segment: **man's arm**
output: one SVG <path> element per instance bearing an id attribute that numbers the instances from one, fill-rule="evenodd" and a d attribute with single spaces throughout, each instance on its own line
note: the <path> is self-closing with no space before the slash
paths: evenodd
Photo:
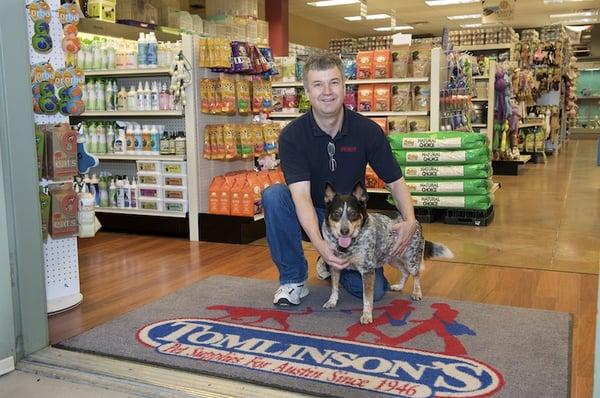
<path id="1" fill-rule="evenodd" d="M 405 183 L 404 177 L 403 177 L 387 185 L 390 189 L 395 205 L 402 215 L 404 221 L 396 224 L 394 228 L 398 236 L 396 243 L 392 251 L 392 255 L 398 255 L 402 253 L 408 245 L 416 229 L 416 219 L 414 213 L 414 209 L 410 192 Z"/>
<path id="2" fill-rule="evenodd" d="M 296 210 L 297 217 L 302 227 L 308 236 L 311 242 L 326 263 L 340 269 L 347 267 L 348 262 L 335 256 L 332 250 L 321 236 L 320 227 L 316 211 L 312 202 L 310 190 L 310 181 L 301 181 L 289 185 L 289 187 Z"/>

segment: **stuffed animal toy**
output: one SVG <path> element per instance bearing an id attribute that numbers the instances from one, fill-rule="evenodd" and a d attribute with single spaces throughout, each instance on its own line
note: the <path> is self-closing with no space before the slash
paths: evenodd
<path id="1" fill-rule="evenodd" d="M 192 68 L 190 64 L 180 50 L 178 57 L 174 60 L 170 70 L 171 80 L 170 91 L 174 96 L 174 100 L 175 104 L 181 104 L 184 108 L 186 104 L 185 89 L 191 84 L 192 78 L 191 72 Z"/>

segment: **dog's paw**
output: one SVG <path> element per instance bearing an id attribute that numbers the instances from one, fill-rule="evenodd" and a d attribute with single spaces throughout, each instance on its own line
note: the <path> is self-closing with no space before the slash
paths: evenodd
<path id="1" fill-rule="evenodd" d="M 420 293 L 414 293 L 411 295 L 411 299 L 414 301 L 418 301 L 422 300 L 422 293 L 418 292 Z"/>
<path id="2" fill-rule="evenodd" d="M 372 315 L 372 313 L 363 313 L 360 319 L 360 323 L 363 324 L 369 324 L 373 322 Z"/>
<path id="3" fill-rule="evenodd" d="M 403 291 L 401 290 L 405 287 L 403 285 L 399 284 L 394 284 L 390 286 L 390 290 L 393 291 Z"/>
<path id="4" fill-rule="evenodd" d="M 333 300 L 331 299 L 329 300 L 323 304 L 323 308 L 327 309 L 331 309 L 335 308 L 337 304 L 337 300 Z"/>

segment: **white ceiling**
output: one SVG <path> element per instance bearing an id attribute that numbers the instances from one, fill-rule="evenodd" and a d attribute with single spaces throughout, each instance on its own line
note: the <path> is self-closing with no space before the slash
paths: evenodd
<path id="1" fill-rule="evenodd" d="M 482 8 L 480 3 L 460 5 L 430 7 L 425 4 L 425 0 L 367 0 L 368 14 L 389 13 L 392 8 L 396 10 L 396 25 L 413 25 L 415 30 L 402 32 L 417 35 L 429 34 L 435 36 L 440 36 L 445 25 L 451 29 L 460 29 L 460 24 L 480 22 L 473 19 L 458 21 L 449 21 L 446 16 L 481 13 Z M 352 37 L 383 35 L 391 34 L 387 32 L 376 32 L 372 28 L 390 25 L 390 19 L 352 22 L 347 21 L 342 17 L 347 16 L 359 15 L 360 4 L 330 7 L 316 7 L 307 5 L 307 0 L 289 0 L 289 12 L 300 17 L 346 32 Z M 548 15 L 569 12 L 600 7 L 600 0 L 584 1 L 573 1 L 560 4 L 544 5 L 544 0 L 517 0 L 515 19 L 505 24 L 515 28 L 538 27 L 552 24 Z M 420 21 L 424 24 L 414 24 Z"/>

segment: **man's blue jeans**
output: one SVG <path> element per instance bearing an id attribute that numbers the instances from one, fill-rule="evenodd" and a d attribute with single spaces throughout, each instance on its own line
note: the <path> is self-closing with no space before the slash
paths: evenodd
<path id="1" fill-rule="evenodd" d="M 276 184 L 264 189 L 262 196 L 262 202 L 264 210 L 267 239 L 272 258 L 279 271 L 280 277 L 280 284 L 301 283 L 308 279 L 307 264 L 302 245 L 303 231 L 297 216 L 291 193 L 286 185 Z M 363 287 L 361 274 L 353 270 L 342 270 L 340 282 L 344 289 L 354 296 L 362 298 Z M 383 268 L 377 268 L 374 289 L 374 301 L 381 299 L 389 288 L 389 284 L 384 275 Z M 325 216 L 325 210 L 316 208 L 320 226 Z"/>

